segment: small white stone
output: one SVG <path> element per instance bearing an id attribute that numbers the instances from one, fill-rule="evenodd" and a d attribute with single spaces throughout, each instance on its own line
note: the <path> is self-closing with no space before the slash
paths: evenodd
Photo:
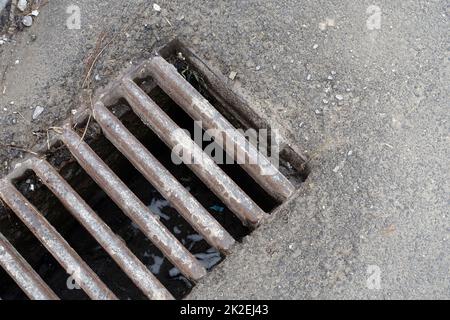
<path id="1" fill-rule="evenodd" d="M 259 66 L 256 66 L 255 70 L 258 71 L 261 69 L 261 66 L 257 65 Z"/>
<path id="2" fill-rule="evenodd" d="M 15 60 L 15 65 L 18 65 L 20 62 L 20 60 Z"/>
<path id="3" fill-rule="evenodd" d="M 338 166 L 340 165 L 336 166 L 333 170 L 334 173 L 336 173 L 340 170 L 340 166 Z"/>
<path id="4" fill-rule="evenodd" d="M 326 78 L 329 80 L 333 80 L 333 76 L 330 75 Z"/>
<path id="5" fill-rule="evenodd" d="M 158 4 L 154 3 L 153 6 L 153 10 L 159 12 L 161 11 L 161 8 Z"/>
<path id="6" fill-rule="evenodd" d="M 36 107 L 33 113 L 32 118 L 34 120 L 35 120 L 43 113 L 44 109 L 44 108 L 40 106 L 36 106 Z"/>
<path id="7" fill-rule="evenodd" d="M 17 4 L 17 8 L 22 12 L 24 12 L 26 9 L 28 5 L 27 0 L 19 0 Z"/>
<path id="8" fill-rule="evenodd" d="M 7 111 L 9 110 L 5 107 L 4 106 L 3 111 L 7 112 L 5 111 Z"/>
<path id="9" fill-rule="evenodd" d="M 313 49 L 317 49 L 318 48 L 318 44 L 314 44 L 313 47 Z"/>
<path id="10" fill-rule="evenodd" d="M 352 152 L 354 151 L 350 150 L 347 155 L 350 156 L 354 153 Z"/>
<path id="11" fill-rule="evenodd" d="M 0 45 L 3 45 L 5 43 L 4 40 L 0 40 Z"/>
<path id="12" fill-rule="evenodd" d="M 307 81 L 310 81 L 312 77 L 311 74 L 308 74 L 306 78 Z"/>
<path id="13" fill-rule="evenodd" d="M 72 115 L 74 115 L 78 112 L 77 111 L 76 109 L 72 109 L 71 112 Z"/>
<path id="14" fill-rule="evenodd" d="M 335 19 L 331 18 L 326 18 L 326 24 L 331 27 L 334 27 L 335 25 Z"/>
<path id="15" fill-rule="evenodd" d="M 326 99 L 324 99 L 321 101 L 325 104 L 328 104 L 330 102 Z"/>
<path id="16" fill-rule="evenodd" d="M 342 95 L 338 94 L 334 97 L 339 101 L 342 101 L 344 98 Z"/>
<path id="17" fill-rule="evenodd" d="M 237 74 L 237 72 L 235 71 L 231 71 L 229 75 L 229 79 L 232 80 L 234 80 L 236 78 Z"/>
<path id="18" fill-rule="evenodd" d="M 31 15 L 36 17 L 37 16 L 39 15 L 39 11 L 37 10 L 32 10 Z"/>
<path id="19" fill-rule="evenodd" d="M 100 81 L 101 79 L 101 78 L 98 74 L 97 75 L 96 74 L 94 78 L 96 81 Z"/>
<path id="20" fill-rule="evenodd" d="M 24 16 L 22 19 L 22 21 L 23 25 L 27 27 L 31 27 L 33 23 L 33 20 L 31 16 Z"/>

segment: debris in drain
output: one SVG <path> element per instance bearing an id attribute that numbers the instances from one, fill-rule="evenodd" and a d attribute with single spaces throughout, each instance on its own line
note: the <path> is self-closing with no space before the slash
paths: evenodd
<path id="1" fill-rule="evenodd" d="M 216 205 L 212 206 L 209 208 L 217 212 L 222 212 L 224 211 L 224 207 L 223 207 L 219 205 Z"/>

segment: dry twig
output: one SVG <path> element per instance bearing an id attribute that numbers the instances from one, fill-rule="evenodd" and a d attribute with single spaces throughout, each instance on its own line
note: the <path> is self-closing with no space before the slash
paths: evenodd
<path id="1" fill-rule="evenodd" d="M 7 145 L 1 144 L 2 147 L 5 147 L 18 150 L 21 151 L 32 154 L 36 156 L 39 156 L 38 153 L 35 152 L 29 149 L 23 147 L 17 146 L 10 144 L 5 144 Z"/>

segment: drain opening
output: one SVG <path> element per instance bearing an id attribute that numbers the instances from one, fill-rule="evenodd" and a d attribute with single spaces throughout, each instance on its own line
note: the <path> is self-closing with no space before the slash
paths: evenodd
<path id="1" fill-rule="evenodd" d="M 49 160 L 69 182 L 72 187 L 113 231 L 122 238 L 135 256 L 156 275 L 161 284 L 176 298 L 181 298 L 188 293 L 193 283 L 183 276 L 138 228 L 96 183 L 87 174 L 62 146 L 55 145 L 57 152 L 49 156 Z M 223 256 L 200 236 L 178 213 L 132 164 L 100 132 L 98 124 L 93 120 L 86 138 L 88 144 L 137 197 L 145 206 L 158 215 L 161 222 L 186 249 L 209 270 L 222 260 Z M 251 231 L 240 222 L 228 207 L 230 203 L 224 204 L 205 184 L 204 178 L 200 179 L 192 172 L 192 168 L 185 165 L 175 166 L 170 158 L 171 150 L 154 132 L 143 125 L 139 117 L 131 111 L 129 105 L 122 100 L 111 109 L 125 126 L 163 166 L 211 215 L 234 239 L 239 241 Z M 47 199 L 49 203 L 62 203 L 48 196 L 42 198 L 38 209 L 45 215 L 52 224 L 58 225 L 58 230 L 61 234 L 99 276 L 117 297 L 124 299 L 131 298 L 136 299 L 145 297 L 141 293 L 117 266 L 117 270 L 112 271 L 111 266 L 115 264 L 110 257 L 67 211 L 53 209 L 47 206 L 42 200 Z M 220 165 L 221 170 L 264 211 L 270 214 L 281 202 L 268 194 L 247 172 L 237 165 Z M 158 87 L 146 91 L 150 99 L 154 100 L 179 127 L 193 131 L 193 119 Z M 181 62 L 178 69 L 210 103 L 219 110 L 226 110 L 227 106 L 210 92 L 211 87 L 195 73 L 194 65 L 191 69 Z M 303 172 L 299 173 L 291 163 L 296 154 L 291 149 L 283 149 L 280 171 L 290 178 L 292 185 L 299 185 L 304 177 Z M 40 274 L 60 298 L 65 298 L 64 289 L 57 288 L 52 279 Z M 224 116 L 237 127 L 249 127 L 239 118 L 224 112 Z M 0 288 L 0 297 L 10 296 L 15 289 L 17 298 L 22 294 L 12 285 L 4 290 Z M 131 82 L 124 82 L 130 89 L 127 100 L 136 93 Z M 29 190 L 20 189 L 27 184 L 24 176 L 17 187 L 26 194 Z M 61 268 L 60 272 L 52 272 L 61 277 L 67 277 L 66 272 Z M 145 79 L 137 82 L 144 90 L 147 84 Z M 35 259 L 42 258 L 43 254 L 39 253 Z M 80 293 L 79 299 L 88 297 Z M 44 192 L 46 188 L 41 188 L 38 192 Z M 0 232 L 4 233 L 0 222 Z M 70 292 L 66 295 L 77 293 Z M 122 281 L 120 275 L 124 276 Z"/>

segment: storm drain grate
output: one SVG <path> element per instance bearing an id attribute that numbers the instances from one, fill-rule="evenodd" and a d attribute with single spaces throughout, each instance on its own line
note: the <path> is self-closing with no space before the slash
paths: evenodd
<path id="1" fill-rule="evenodd" d="M 223 171 L 219 165 L 196 144 L 138 84 L 139 79 L 149 78 L 153 87 L 158 87 L 164 92 L 195 121 L 200 121 L 204 130 L 215 130 L 214 141 L 224 146 L 224 152 L 246 160 L 240 165 L 256 183 L 281 204 L 294 194 L 295 187 L 253 144 L 245 143 L 246 139 L 237 134 L 234 126 L 160 54 L 155 55 L 132 68 L 98 95 L 93 104 L 92 115 L 105 136 L 203 238 L 210 245 L 225 255 L 231 252 L 235 240 L 225 229 L 127 128 L 108 107 L 116 100 L 125 99 L 135 114 L 172 150 L 177 148 L 177 155 L 188 168 L 247 226 L 255 228 L 268 216 L 240 186 Z M 174 297 L 98 215 L 47 160 L 37 157 L 30 157 L 16 166 L 15 170 L 0 182 L 0 197 L 43 245 L 91 299 L 117 299 L 115 295 L 75 251 L 64 238 L 15 186 L 12 182 L 30 169 L 61 202 L 64 206 L 93 237 L 141 291 L 150 299 L 170 299 Z M 187 279 L 196 282 L 206 275 L 206 269 L 131 190 L 81 137 L 73 128 L 73 122 L 68 122 L 56 130 L 57 134 L 56 140 L 62 142 L 83 169 L 142 232 Z M 4 236 L 0 234 L 0 264 L 30 299 L 59 299 L 56 295 L 17 251 Z M 87 112 L 80 112 L 85 119 Z"/>

